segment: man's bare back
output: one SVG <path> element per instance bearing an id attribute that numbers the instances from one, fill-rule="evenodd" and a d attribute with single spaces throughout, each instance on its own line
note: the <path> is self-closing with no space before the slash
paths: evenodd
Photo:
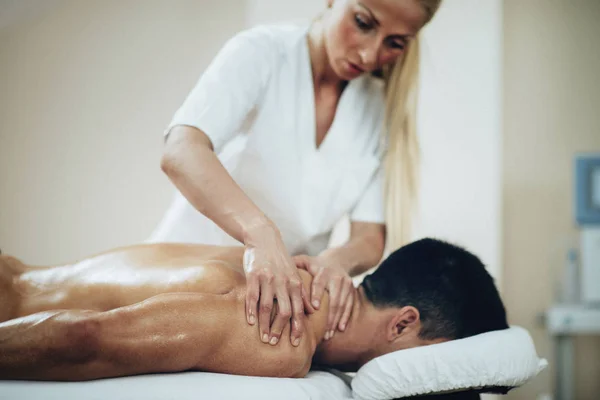
<path id="1" fill-rule="evenodd" d="M 272 346 L 260 342 L 257 326 L 248 326 L 245 316 L 245 279 L 242 269 L 243 248 L 174 244 L 152 244 L 124 248 L 98 255 L 71 265 L 52 267 L 27 267 L 13 258 L 0 255 L 0 268 L 5 277 L 8 270 L 12 280 L 11 289 L 16 296 L 11 309 L 0 312 L 8 315 L 0 323 L 1 356 L 11 360 L 0 359 L 0 376 L 34 379 L 69 380 L 92 379 L 145 373 L 196 370 L 246 375 L 300 377 L 308 372 L 313 354 L 324 333 L 327 314 L 327 305 L 306 318 L 306 332 L 299 347 L 293 347 L 289 341 L 289 325 L 284 331 L 278 345 Z M 309 288 L 311 276 L 301 271 L 305 285 Z M 30 345 L 35 342 L 39 348 L 33 352 Z M 10 372 L 4 367 L 10 364 Z"/>

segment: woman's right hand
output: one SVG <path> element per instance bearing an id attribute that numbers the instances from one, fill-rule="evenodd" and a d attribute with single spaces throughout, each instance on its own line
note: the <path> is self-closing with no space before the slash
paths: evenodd
<path id="1" fill-rule="evenodd" d="M 277 229 L 273 227 L 263 227 L 254 232 L 246 242 L 243 263 L 247 282 L 246 305 L 247 322 L 253 326 L 258 320 L 260 337 L 263 342 L 276 345 L 280 339 L 285 326 L 291 322 L 290 342 L 294 346 L 298 346 L 304 333 L 304 311 L 314 312 L 296 266 L 286 248 Z M 277 298 L 277 312 L 271 325 L 271 312 L 274 306 L 274 298 Z"/>
<path id="2" fill-rule="evenodd" d="M 278 229 L 246 195 L 223 166 L 213 150 L 210 138 L 201 130 L 185 126 L 175 126 L 168 135 L 165 152 L 161 161 L 161 167 L 181 193 L 198 211 L 210 219 L 228 234 L 245 245 L 244 268 L 247 280 L 246 311 L 248 323 L 252 325 L 258 322 L 261 339 L 277 343 L 286 325 L 292 320 L 291 329 L 291 345 L 297 345 L 304 332 L 303 315 L 305 310 L 312 312 L 309 300 L 296 267 L 285 247 Z M 274 298 L 277 298 L 278 311 L 271 325 L 270 317 Z"/>

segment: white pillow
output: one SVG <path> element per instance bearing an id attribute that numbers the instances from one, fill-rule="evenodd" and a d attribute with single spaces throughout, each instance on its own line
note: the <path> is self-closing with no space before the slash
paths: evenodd
<path id="1" fill-rule="evenodd" d="M 532 339 L 528 332 L 520 327 L 514 326 L 505 330 L 490 332 L 466 338 L 433 345 L 399 351 L 381 356 L 369 362 L 360 368 L 352 382 L 353 396 L 360 400 L 385 400 L 434 393 L 495 387 L 504 387 L 511 388 L 520 386 L 546 368 L 547 360 L 538 358 Z"/>

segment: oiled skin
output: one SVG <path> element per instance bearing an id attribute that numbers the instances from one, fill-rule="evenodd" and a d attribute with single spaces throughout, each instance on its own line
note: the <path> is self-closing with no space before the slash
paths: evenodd
<path id="1" fill-rule="evenodd" d="M 257 327 L 248 325 L 245 316 L 245 279 L 242 269 L 243 248 L 177 244 L 146 244 L 117 249 L 69 265 L 52 267 L 29 267 L 10 257 L 0 256 L 0 269 L 12 279 L 9 290 L 12 294 L 3 313 L 11 319 L 0 324 L 0 379 L 83 380 L 145 373 L 196 370 L 256 376 L 303 377 L 308 372 L 314 352 L 324 334 L 328 298 L 318 312 L 305 317 L 307 330 L 299 347 L 291 346 L 289 337 L 290 327 L 286 327 L 277 346 L 261 343 Z M 308 292 L 311 278 L 305 271 L 300 271 Z"/>

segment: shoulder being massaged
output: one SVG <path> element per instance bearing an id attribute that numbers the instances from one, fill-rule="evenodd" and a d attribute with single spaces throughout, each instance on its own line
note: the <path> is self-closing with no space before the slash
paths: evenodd
<path id="1" fill-rule="evenodd" d="M 262 342 L 258 324 L 248 324 L 246 317 L 246 280 L 242 269 L 244 248 L 181 244 L 146 244 L 113 250 L 69 265 L 50 267 L 29 266 L 12 257 L 0 255 L 0 379 L 85 380 L 151 373 L 195 370 L 254 376 L 281 377 L 304 377 L 314 364 L 333 367 L 345 371 L 355 371 L 369 361 L 384 354 L 508 328 L 505 310 L 492 278 L 478 258 L 464 249 L 433 239 L 424 239 L 395 250 L 355 291 L 355 298 L 346 329 L 325 340 L 328 305 L 327 292 L 318 311 L 306 304 L 301 343 L 291 344 L 289 322 L 280 334 L 282 339 L 271 345 Z M 300 269 L 304 293 L 310 292 L 312 277 Z M 275 301 L 270 318 L 282 312 Z"/>

